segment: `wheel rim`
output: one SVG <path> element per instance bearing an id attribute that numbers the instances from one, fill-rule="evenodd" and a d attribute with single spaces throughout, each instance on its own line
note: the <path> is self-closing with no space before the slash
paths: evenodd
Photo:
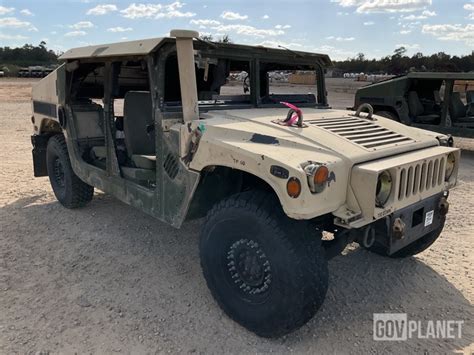
<path id="1" fill-rule="evenodd" d="M 54 178 L 57 185 L 62 188 L 65 186 L 65 176 L 63 164 L 61 162 L 59 158 L 56 158 L 53 166 Z"/>
<path id="2" fill-rule="evenodd" d="M 267 293 L 270 287 L 272 279 L 271 269 L 271 265 L 267 257 L 258 243 L 252 240 L 243 238 L 236 241 L 229 247 L 226 258 L 227 264 L 227 271 L 232 283 L 238 288 L 239 292 L 247 296 L 261 296 Z"/>

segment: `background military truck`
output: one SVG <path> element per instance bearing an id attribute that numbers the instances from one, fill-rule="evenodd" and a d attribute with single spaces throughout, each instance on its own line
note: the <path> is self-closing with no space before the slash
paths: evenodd
<path id="1" fill-rule="evenodd" d="M 406 75 L 397 77 L 360 88 L 356 92 L 353 110 L 365 103 L 371 104 L 377 114 L 416 127 L 427 129 L 446 134 L 474 138 L 474 73 L 422 72 L 413 72 Z"/>
<path id="2" fill-rule="evenodd" d="M 21 68 L 18 72 L 18 77 L 33 78 L 41 78 L 45 77 L 51 73 L 54 69 L 46 67 L 40 66 L 31 66 L 27 68 Z"/>
<path id="3" fill-rule="evenodd" d="M 212 295 L 229 316 L 253 332 L 266 337 L 282 336 L 305 324 L 322 305 L 328 286 L 327 260 L 341 252 L 348 243 L 355 241 L 373 252 L 392 257 L 406 257 L 423 251 L 437 239 L 443 228 L 448 206 L 448 189 L 456 184 L 460 150 L 448 146 L 448 137 L 411 128 L 379 116 L 368 116 L 330 109 L 327 102 L 323 68 L 332 64 L 326 55 L 198 40 L 197 32 L 174 30 L 171 38 L 159 38 L 71 49 L 62 55 L 63 64 L 33 88 L 33 159 L 35 176 L 48 176 L 57 199 L 67 208 L 83 207 L 92 199 L 95 187 L 177 228 L 187 219 L 205 216 L 199 244 L 202 270 Z M 272 73 L 286 71 L 314 72 L 316 79 L 313 91 L 304 94 L 288 92 L 288 87 L 271 85 Z M 248 73 L 248 81 L 230 86 L 230 72 Z M 322 240 L 322 231 L 332 234 L 332 240 Z"/>

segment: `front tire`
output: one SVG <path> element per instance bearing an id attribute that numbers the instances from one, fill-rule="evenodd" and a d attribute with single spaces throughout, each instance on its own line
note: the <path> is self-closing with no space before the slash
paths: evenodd
<path id="1" fill-rule="evenodd" d="M 94 189 L 93 187 L 83 182 L 74 172 L 72 168 L 65 140 L 63 135 L 59 134 L 49 138 L 47 149 L 47 166 L 48 174 L 53 191 L 58 201 L 65 207 L 70 209 L 83 207 L 92 200 Z"/>
<path id="2" fill-rule="evenodd" d="M 250 191 L 232 196 L 215 205 L 208 215 L 202 230 L 200 242 L 200 254 L 203 273 L 210 291 L 220 306 L 228 316 L 257 335 L 265 337 L 277 337 L 287 334 L 300 327 L 313 317 L 324 301 L 328 286 L 328 274 L 327 263 L 321 243 L 321 234 L 315 230 L 311 231 L 310 224 L 305 221 L 290 220 L 283 212 L 277 199 L 270 193 Z"/>

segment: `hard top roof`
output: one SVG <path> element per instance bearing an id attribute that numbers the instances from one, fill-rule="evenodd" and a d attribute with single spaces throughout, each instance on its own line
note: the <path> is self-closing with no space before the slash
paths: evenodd
<path id="1" fill-rule="evenodd" d="M 165 38 L 155 38 L 106 44 L 74 48 L 67 51 L 59 57 L 59 60 L 68 60 L 86 58 L 98 58 L 122 56 L 134 56 L 147 55 L 157 48 Z"/>
<path id="2" fill-rule="evenodd" d="M 450 80 L 448 79 L 461 80 L 474 80 L 474 72 L 465 73 L 463 72 L 411 72 L 406 75 L 407 78 L 414 79 L 439 79 L 443 80 L 445 79 Z"/>
<path id="3" fill-rule="evenodd" d="M 358 89 L 357 91 L 364 91 L 364 88 L 389 85 L 395 81 L 405 81 L 410 79 L 433 80 L 474 80 L 474 72 L 467 72 L 469 73 L 461 72 L 411 72 L 405 75 L 400 75 L 385 79 L 365 86 Z"/>
<path id="4" fill-rule="evenodd" d="M 174 41 L 176 38 L 166 37 L 155 38 L 115 43 L 74 48 L 67 51 L 59 57 L 59 60 L 70 60 L 90 58 L 123 57 L 121 56 L 144 56 L 154 51 L 166 41 Z M 216 48 L 226 48 L 244 51 L 263 52 L 267 55 L 286 55 L 290 54 L 296 57 L 315 58 L 322 66 L 331 66 L 332 63 L 328 55 L 323 54 L 295 51 L 287 49 L 280 49 L 258 46 L 241 45 L 232 43 L 211 42 L 212 46 Z"/>

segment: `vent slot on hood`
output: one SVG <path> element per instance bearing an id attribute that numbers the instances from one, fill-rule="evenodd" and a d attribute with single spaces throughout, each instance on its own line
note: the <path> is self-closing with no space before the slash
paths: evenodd
<path id="1" fill-rule="evenodd" d="M 344 117 L 342 118 L 334 118 L 311 120 L 305 120 L 305 123 L 317 126 L 340 136 L 350 141 L 367 149 L 374 149 L 385 148 L 414 142 L 414 140 L 401 134 L 394 132 L 371 121 L 355 117 Z"/>

